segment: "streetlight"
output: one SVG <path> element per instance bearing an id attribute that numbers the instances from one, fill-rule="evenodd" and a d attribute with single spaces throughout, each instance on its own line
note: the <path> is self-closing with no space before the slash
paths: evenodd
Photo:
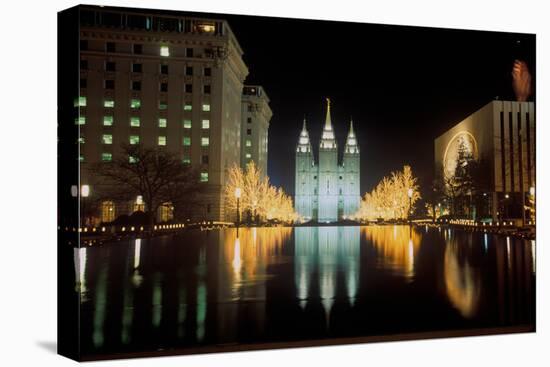
<path id="1" fill-rule="evenodd" d="M 241 192 L 241 188 L 237 187 L 235 190 L 235 197 L 237 201 L 237 227 L 239 226 L 240 222 L 240 204 Z"/>
<path id="2" fill-rule="evenodd" d="M 412 203 L 413 189 L 411 188 L 409 188 L 407 192 L 409 199 L 409 210 L 408 212 L 409 224 L 411 224 L 411 219 Z"/>

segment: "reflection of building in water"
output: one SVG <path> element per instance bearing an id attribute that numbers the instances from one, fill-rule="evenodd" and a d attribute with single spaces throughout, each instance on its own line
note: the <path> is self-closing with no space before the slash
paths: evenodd
<path id="1" fill-rule="evenodd" d="M 81 247 L 79 248 L 74 248 L 74 259 L 75 273 L 76 283 L 75 288 L 77 292 L 80 292 L 81 302 L 85 301 L 86 285 L 86 276 L 87 254 L 87 247 Z"/>
<path id="2" fill-rule="evenodd" d="M 470 248 L 464 247 L 460 247 L 459 241 L 454 236 L 451 240 L 447 240 L 444 258 L 444 281 L 446 292 L 450 302 L 461 314 L 464 318 L 471 318 L 475 316 L 478 310 L 481 291 L 481 278 L 478 270 L 471 266 L 466 253 Z"/>
<path id="3" fill-rule="evenodd" d="M 503 324 L 529 324 L 535 321 L 534 307 L 535 299 L 535 283 L 534 264 L 535 260 L 534 256 L 534 242 L 507 237 L 506 241 L 494 245 L 496 253 L 497 281 L 496 288 L 497 288 L 499 320 Z"/>
<path id="4" fill-rule="evenodd" d="M 419 248 L 422 236 L 421 232 L 415 230 L 408 226 L 395 226 L 391 227 L 385 226 L 370 226 L 366 227 L 362 227 L 366 240 L 372 245 L 379 255 L 381 260 L 387 268 L 391 268 L 400 275 L 404 276 L 411 281 L 415 274 L 415 267 L 414 269 L 415 258 Z"/>
<path id="5" fill-rule="evenodd" d="M 346 288 L 345 293 L 350 305 L 354 305 L 359 282 L 360 231 L 359 227 L 302 227 L 295 229 L 295 281 L 297 297 L 300 301 L 300 305 L 304 308 L 314 297 L 311 293 L 311 289 L 317 289 L 313 275 L 317 271 L 319 295 L 329 321 L 330 312 L 337 294 L 337 274 L 343 274 Z"/>
<path id="6" fill-rule="evenodd" d="M 285 227 L 275 228 L 247 228 L 231 229 L 221 232 L 216 239 L 222 246 L 219 255 L 219 263 L 223 265 L 218 275 L 217 299 L 218 303 L 218 337 L 221 342 L 234 340 L 238 329 L 238 323 L 243 321 L 238 319 L 239 311 L 245 310 L 246 317 L 255 318 L 251 324 L 259 328 L 258 333 L 262 331 L 265 321 L 266 280 L 270 277 L 267 271 L 268 267 L 273 260 L 282 254 L 283 245 L 290 236 L 292 229 Z"/>

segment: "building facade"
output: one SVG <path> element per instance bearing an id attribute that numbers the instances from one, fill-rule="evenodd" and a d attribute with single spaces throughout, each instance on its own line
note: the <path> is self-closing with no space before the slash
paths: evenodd
<path id="1" fill-rule="evenodd" d="M 80 126 L 80 140 L 81 183 L 91 185 L 91 196 L 95 190 L 92 183 L 94 175 L 89 169 L 93 163 L 111 161 L 123 154 L 121 144 L 135 144 L 169 150 L 181 157 L 182 164 L 188 164 L 200 171 L 200 180 L 205 187 L 201 203 L 194 216 L 201 219 L 225 220 L 223 192 L 228 168 L 242 163 L 241 136 L 243 128 L 243 83 L 249 71 L 242 58 L 243 51 L 226 20 L 194 18 L 178 15 L 180 13 L 155 14 L 98 7 L 80 6 L 80 95 L 76 102 L 80 117 L 74 122 Z M 110 202 L 99 215 L 103 222 L 111 220 L 119 215 L 133 212 L 140 199 L 128 203 Z M 251 148 L 263 147 L 267 136 L 258 128 L 256 133 L 251 135 Z M 166 205 L 158 214 L 160 220 L 170 220 L 170 206 Z M 261 123 L 262 129 L 269 121 L 269 114 Z M 261 159 L 267 160 L 267 149 Z"/>
<path id="2" fill-rule="evenodd" d="M 269 105 L 269 99 L 262 86 L 245 86 L 243 89 L 242 106 L 241 143 L 241 166 L 244 168 L 250 161 L 254 161 L 261 171 L 263 175 L 267 175 L 268 139 L 268 135 L 269 123 L 272 116 L 272 111 Z"/>
<path id="3" fill-rule="evenodd" d="M 437 178 L 443 181 L 454 174 L 460 152 L 465 151 L 474 159 L 484 164 L 484 182 L 485 190 L 479 199 L 484 203 L 479 213 L 467 212 L 472 217 L 489 217 L 494 221 L 505 219 L 525 220 L 529 213 L 529 195 L 534 195 L 535 181 L 535 102 L 521 102 L 496 100 L 489 103 L 435 139 L 435 173 Z"/>
<path id="4" fill-rule="evenodd" d="M 316 165 L 305 119 L 296 150 L 295 167 L 295 210 L 303 219 L 324 222 L 334 222 L 355 214 L 359 208 L 360 200 L 360 153 L 352 121 L 350 127 L 344 148 L 342 164 L 339 164 L 337 143 L 332 125 L 329 99 L 327 99 L 327 109 L 325 122 L 319 146 L 318 161 Z"/>

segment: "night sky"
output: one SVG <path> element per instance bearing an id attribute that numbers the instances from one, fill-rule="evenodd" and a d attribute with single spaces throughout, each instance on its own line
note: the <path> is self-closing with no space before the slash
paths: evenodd
<path id="1" fill-rule="evenodd" d="M 331 97 L 332 120 L 341 153 L 352 116 L 361 151 L 361 193 L 372 190 L 382 177 L 408 163 L 420 180 L 421 187 L 427 188 L 433 177 L 433 142 L 435 138 L 493 99 L 514 99 L 511 83 L 512 62 L 517 58 L 526 60 L 535 80 L 535 35 L 495 32 L 454 30 L 356 23 L 197 13 L 186 13 L 190 15 L 227 19 L 244 52 L 244 58 L 250 73 L 245 83 L 262 85 L 269 97 L 273 115 L 269 130 L 268 173 L 273 184 L 283 187 L 287 193 L 294 195 L 294 164 L 295 148 L 305 115 L 316 159 L 318 144 L 326 112 L 325 97 Z"/>
<path id="2" fill-rule="evenodd" d="M 500 99 L 514 99 L 510 74 L 514 59 L 521 58 L 528 62 L 530 70 L 534 71 L 535 35 L 440 29 L 257 17 L 226 16 L 244 51 L 244 59 L 250 70 L 246 83 L 263 85 L 271 101 L 270 105 L 274 113 L 270 124 L 268 173 L 273 184 L 283 186 L 288 193 L 294 195 L 294 162 L 295 148 L 305 114 L 313 147 L 316 155 L 326 111 L 325 97 L 331 97 L 332 119 L 341 152 L 352 116 L 361 151 L 361 193 L 371 190 L 384 176 L 408 163 L 426 188 L 433 176 L 433 142 L 436 137 L 496 97 Z"/>

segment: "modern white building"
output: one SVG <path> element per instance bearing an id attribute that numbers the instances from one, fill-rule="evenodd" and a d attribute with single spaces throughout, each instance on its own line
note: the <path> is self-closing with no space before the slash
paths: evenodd
<path id="1" fill-rule="evenodd" d="M 535 102 L 521 102 L 496 100 L 490 102 L 434 140 L 435 170 L 436 177 L 440 179 L 452 177 L 455 171 L 460 146 L 465 147 L 473 158 L 486 163 L 486 191 L 482 193 L 483 208 L 478 208 L 481 212 L 475 213 L 466 207 L 465 213 L 474 217 L 490 217 L 494 222 L 500 219 L 518 219 L 525 220 L 528 209 L 528 196 L 534 192 L 536 178 L 535 143 Z"/>
<path id="2" fill-rule="evenodd" d="M 360 153 L 352 121 L 350 121 L 350 127 L 344 148 L 342 164 L 339 164 L 337 143 L 332 125 L 330 109 L 330 100 L 327 98 L 327 110 L 325 122 L 319 148 L 319 159 L 316 165 L 305 119 L 296 150 L 295 201 L 295 209 L 300 216 L 306 220 L 310 220 L 322 222 L 332 222 L 340 220 L 356 213 L 359 208 L 360 200 Z"/>

